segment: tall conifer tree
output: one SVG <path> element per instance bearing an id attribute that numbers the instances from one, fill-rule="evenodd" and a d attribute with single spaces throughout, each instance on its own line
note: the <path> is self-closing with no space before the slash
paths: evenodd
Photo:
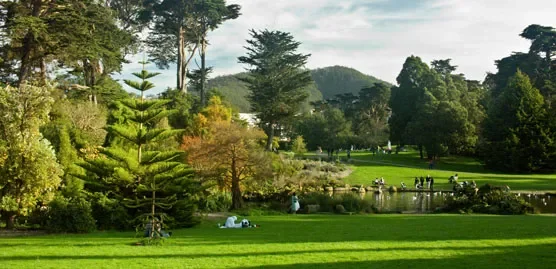
<path id="1" fill-rule="evenodd" d="M 119 102 L 119 106 L 128 111 L 125 122 L 107 127 L 109 133 L 126 141 L 129 148 L 125 149 L 118 146 L 112 146 L 99 151 L 105 158 L 98 158 L 81 165 L 85 168 L 97 174 L 106 185 L 117 185 L 129 189 L 131 193 L 120 193 L 126 206 L 145 213 L 138 217 L 150 224 L 150 239 L 161 237 L 156 227 L 161 227 L 165 214 L 159 212 L 159 209 L 166 210 L 170 209 L 177 201 L 176 193 L 170 189 L 176 186 L 187 186 L 190 181 L 190 171 L 181 161 L 184 157 L 181 151 L 158 151 L 154 142 L 159 142 L 179 135 L 184 130 L 154 128 L 155 124 L 175 111 L 164 109 L 169 100 L 145 100 L 145 92 L 153 88 L 155 86 L 147 80 L 159 74 L 150 73 L 144 69 L 140 72 L 132 74 L 142 81 L 125 80 L 126 84 L 140 92 L 140 97 L 135 99 L 126 99 Z"/>

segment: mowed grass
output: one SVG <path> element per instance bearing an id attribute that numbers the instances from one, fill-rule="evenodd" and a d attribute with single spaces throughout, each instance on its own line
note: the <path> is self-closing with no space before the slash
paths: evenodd
<path id="1" fill-rule="evenodd" d="M 213 221 L 196 228 L 174 231 L 174 236 L 163 246 L 132 246 L 136 240 L 131 232 L 101 232 L 83 235 L 52 235 L 35 237 L 5 238 L 0 239 L 0 268 L 298 268 L 490 268 L 552 268 L 556 262 L 556 215 L 498 216 L 470 215 L 286 215 L 249 218 L 255 223 L 260 224 L 262 228 L 242 229 L 218 229 Z"/>
<path id="2" fill-rule="evenodd" d="M 371 185 L 373 180 L 377 177 L 384 177 L 388 185 L 393 185 L 399 187 L 402 181 L 411 189 L 413 189 L 414 178 L 424 176 L 431 175 L 435 180 L 434 185 L 436 190 L 451 190 L 452 185 L 448 183 L 448 178 L 457 173 L 459 176 L 459 181 L 470 181 L 474 180 L 479 186 L 488 183 L 499 186 L 508 185 L 513 191 L 545 191 L 552 192 L 556 191 L 556 174 L 505 174 L 487 170 L 477 161 L 473 159 L 464 157 L 444 157 L 437 161 L 433 170 L 428 169 L 428 161 L 420 159 L 417 152 L 402 152 L 398 154 L 393 154 L 387 155 L 383 154 L 375 155 L 369 152 L 355 152 L 351 154 L 353 161 L 352 165 L 353 173 L 343 180 L 350 184 L 356 184 Z M 345 159 L 345 152 L 339 156 Z"/>

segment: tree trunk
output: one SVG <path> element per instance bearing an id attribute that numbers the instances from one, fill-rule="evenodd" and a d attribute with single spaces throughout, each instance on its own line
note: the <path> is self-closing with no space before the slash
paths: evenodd
<path id="1" fill-rule="evenodd" d="M 3 212 L 3 214 L 2 215 L 6 224 L 6 229 L 10 230 L 15 228 L 15 217 L 16 215 L 12 212 Z"/>
<path id="2" fill-rule="evenodd" d="M 232 172 L 232 208 L 230 209 L 239 209 L 243 207 L 243 201 L 240 186 L 240 182 L 238 174 L 237 175 L 236 162 L 235 157 L 232 157 L 232 166 L 231 164 Z"/>
<path id="3" fill-rule="evenodd" d="M 273 145 L 272 147 L 274 135 L 274 125 L 271 121 L 271 123 L 269 123 L 269 127 L 267 129 L 267 142 L 266 147 L 268 151 L 273 151 Z"/>
<path id="4" fill-rule="evenodd" d="M 206 48 L 206 36 L 203 36 L 201 46 L 201 72 L 200 91 L 200 95 L 201 107 L 204 107 L 206 103 L 206 99 L 205 95 L 206 93 L 205 89 L 206 75 L 206 66 L 205 62 Z"/>
<path id="5" fill-rule="evenodd" d="M 18 85 L 20 85 L 26 81 L 29 77 L 31 61 L 30 62 L 33 39 L 30 33 L 28 33 L 25 37 L 23 41 L 22 53 L 19 73 L 18 76 L 19 80 L 18 81 Z"/>
<path id="6" fill-rule="evenodd" d="M 31 72 L 33 68 L 33 63 L 31 59 L 32 57 L 32 51 L 36 49 L 35 40 L 34 42 L 35 38 L 29 31 L 23 39 L 22 53 L 20 67 L 18 77 L 19 78 L 18 85 L 20 85 L 30 78 Z M 42 4 L 42 0 L 32 0 L 32 6 L 33 10 L 32 11 L 31 16 L 35 17 L 39 17 Z"/>
<path id="7" fill-rule="evenodd" d="M 183 26 L 180 26 L 179 32 L 178 49 L 178 60 L 177 64 L 178 68 L 178 77 L 177 88 L 184 93 L 187 93 L 187 76 L 186 78 L 187 70 L 187 65 L 186 48 L 185 43 L 186 45 L 185 34 L 185 30 Z"/>

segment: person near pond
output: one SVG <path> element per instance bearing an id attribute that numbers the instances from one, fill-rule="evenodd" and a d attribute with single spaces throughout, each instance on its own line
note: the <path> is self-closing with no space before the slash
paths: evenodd
<path id="1" fill-rule="evenodd" d="M 417 186 L 419 185 L 419 179 L 420 178 L 416 177 L 415 176 L 414 185 L 417 190 Z"/>
<path id="2" fill-rule="evenodd" d="M 374 185 L 378 185 L 379 184 L 379 180 L 378 177 L 376 178 L 375 179 L 373 182 Z"/>
<path id="3" fill-rule="evenodd" d="M 424 177 L 420 177 L 420 186 L 423 187 L 424 185 L 425 180 Z"/>
<path id="4" fill-rule="evenodd" d="M 298 196 L 297 198 L 295 191 L 292 195 L 291 202 L 291 210 L 294 215 L 299 209 L 300 207 Z"/>
<path id="5" fill-rule="evenodd" d="M 380 185 L 385 185 L 385 181 L 383 177 L 382 176 L 379 182 Z"/>
<path id="6" fill-rule="evenodd" d="M 433 191 L 434 179 L 433 177 L 430 177 L 430 182 L 429 180 L 430 186 L 430 190 Z"/>
<path id="7" fill-rule="evenodd" d="M 403 181 L 401 183 L 401 188 L 402 190 L 406 190 L 407 188 L 407 187 Z"/>
<path id="8" fill-rule="evenodd" d="M 431 179 L 430 175 L 427 175 L 426 180 L 427 185 L 427 189 L 430 189 L 430 177 Z"/>

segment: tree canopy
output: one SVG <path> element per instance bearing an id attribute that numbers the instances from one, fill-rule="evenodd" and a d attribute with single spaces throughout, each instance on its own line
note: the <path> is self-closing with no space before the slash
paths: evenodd
<path id="1" fill-rule="evenodd" d="M 272 142 L 277 124 L 286 124 L 285 120 L 299 112 L 301 105 L 308 95 L 305 89 L 311 82 L 310 71 L 303 69 L 310 55 L 296 53 L 301 43 L 294 40 L 290 33 L 266 30 L 260 31 L 250 30 L 252 39 L 247 41 L 247 54 L 238 58 L 239 62 L 248 65 L 248 76 L 241 80 L 248 84 L 250 90 L 249 99 L 251 103 L 251 110 L 256 113 L 268 138 L 266 148 L 272 151 Z"/>

